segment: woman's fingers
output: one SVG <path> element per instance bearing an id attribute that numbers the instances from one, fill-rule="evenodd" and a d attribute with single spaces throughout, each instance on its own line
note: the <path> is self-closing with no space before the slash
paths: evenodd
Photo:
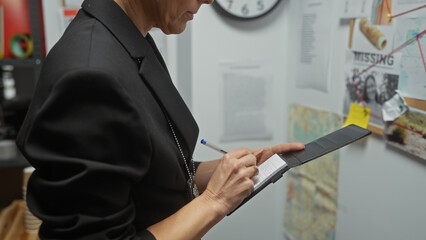
<path id="1" fill-rule="evenodd" d="M 248 167 L 252 166 L 256 166 L 257 159 L 256 156 L 250 153 L 251 154 L 248 154 L 238 159 L 237 161 L 239 161 L 243 166 Z"/>
<path id="2" fill-rule="evenodd" d="M 240 204 L 253 190 L 254 184 L 251 179 L 258 174 L 258 169 L 256 165 L 257 159 L 248 149 L 238 149 L 224 155 L 212 176 L 208 184 L 205 192 L 210 195 L 225 207 L 227 212 L 229 212 Z"/>
<path id="3" fill-rule="evenodd" d="M 272 146 L 258 149 L 252 151 L 255 156 L 256 156 L 257 160 L 257 165 L 260 165 L 274 154 L 278 154 L 291 151 L 298 151 L 304 149 L 304 144 L 296 142 L 292 142 L 290 143 L 285 143 Z"/>
<path id="4" fill-rule="evenodd" d="M 259 168 L 256 166 L 251 167 L 253 168 L 255 172 L 254 173 L 251 178 L 252 178 L 258 175 L 259 173 Z"/>
<path id="5" fill-rule="evenodd" d="M 222 162 L 226 168 L 230 169 L 232 172 L 236 172 L 240 170 L 242 168 L 253 166 L 255 166 L 257 162 L 257 160 L 256 156 L 251 153 L 248 149 L 239 149 L 235 152 L 233 151 L 229 153 L 224 155 L 222 159 Z"/>
<path id="6" fill-rule="evenodd" d="M 257 166 L 253 165 L 252 166 L 246 167 L 242 169 L 239 170 L 240 176 L 237 177 L 242 180 L 251 179 L 259 174 L 259 168 Z M 238 175 L 237 173 L 236 175 Z"/>
<path id="7" fill-rule="evenodd" d="M 245 148 L 239 148 L 237 149 L 236 149 L 224 155 L 224 157 L 231 158 L 236 158 L 238 159 L 244 157 L 244 156 L 252 154 L 252 153 L 249 149 Z"/>
<path id="8" fill-rule="evenodd" d="M 277 153 L 281 153 L 291 151 L 296 151 L 304 149 L 304 144 L 297 142 L 293 142 L 289 143 L 279 144 L 271 147 L 272 152 Z"/>

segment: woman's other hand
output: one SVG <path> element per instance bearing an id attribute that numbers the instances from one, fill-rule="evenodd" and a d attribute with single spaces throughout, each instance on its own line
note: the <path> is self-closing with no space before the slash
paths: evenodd
<path id="1" fill-rule="evenodd" d="M 256 156 L 257 160 L 257 166 L 259 166 L 260 165 L 274 154 L 279 154 L 291 151 L 298 151 L 304 149 L 304 144 L 296 142 L 293 142 L 289 143 L 285 143 L 272 146 L 268 147 L 261 148 L 253 150 L 250 151 Z"/>

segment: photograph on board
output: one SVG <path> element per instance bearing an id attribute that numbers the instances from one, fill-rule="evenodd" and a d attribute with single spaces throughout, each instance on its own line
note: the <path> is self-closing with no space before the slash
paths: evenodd
<path id="1" fill-rule="evenodd" d="M 349 113 L 351 103 L 355 103 L 371 110 L 370 117 L 370 123 L 383 128 L 384 124 L 382 113 L 383 104 L 394 96 L 398 87 L 399 71 L 399 64 L 400 54 L 396 54 L 385 57 L 379 54 L 353 51 L 348 51 L 347 56 L 347 64 L 345 72 L 345 85 L 346 87 L 344 99 L 344 107 L 343 112 L 346 117 Z M 382 59 L 376 66 L 367 71 L 363 70 Z"/>
<path id="2" fill-rule="evenodd" d="M 386 143 L 404 151 L 419 157 L 426 160 L 426 112 L 414 108 L 410 108 L 409 110 L 396 120 L 395 119 L 394 123 L 390 122 L 386 123 L 385 131 L 384 132 Z"/>

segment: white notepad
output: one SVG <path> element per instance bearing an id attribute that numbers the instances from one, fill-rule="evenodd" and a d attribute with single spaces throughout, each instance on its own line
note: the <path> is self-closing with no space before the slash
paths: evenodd
<path id="1" fill-rule="evenodd" d="M 254 183 L 254 191 L 256 191 L 262 184 L 266 182 L 277 173 L 283 169 L 287 166 L 286 162 L 280 157 L 276 154 L 272 156 L 259 166 L 259 174 L 253 178 L 252 179 Z"/>

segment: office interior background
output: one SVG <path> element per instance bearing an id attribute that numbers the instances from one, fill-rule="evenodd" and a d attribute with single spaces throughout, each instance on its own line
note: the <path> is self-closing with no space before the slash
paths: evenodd
<path id="1" fill-rule="evenodd" d="M 303 118 L 302 114 L 310 111 L 337 119 L 339 126 L 343 125 L 344 118 L 345 76 L 351 19 L 341 18 L 341 9 L 346 0 L 328 0 L 330 22 L 321 27 L 329 36 L 328 46 L 315 46 L 327 49 L 324 67 L 326 74 L 311 78 L 306 85 L 299 79 L 306 68 L 300 62 L 300 54 L 306 46 L 303 38 L 308 36 L 301 31 L 305 20 L 303 16 L 304 2 L 325 3 L 319 0 L 281 0 L 273 10 L 264 16 L 248 21 L 228 17 L 211 6 L 203 5 L 183 34 L 167 36 L 154 29 L 152 33 L 166 61 L 174 83 L 191 110 L 200 128 L 199 140 L 207 139 L 228 150 L 240 147 L 257 148 L 294 140 L 295 122 Z M 347 240 L 370 239 L 425 239 L 426 233 L 426 160 L 390 145 L 385 141 L 383 132 L 375 131 L 371 136 L 338 150 L 334 208 L 324 214 L 333 218 L 323 220 L 321 214 L 316 215 L 301 212 L 297 213 L 291 209 L 289 182 L 294 180 L 290 173 L 264 190 L 230 216 L 226 218 L 213 228 L 203 239 L 269 239 L 273 240 L 292 239 L 332 239 Z M 44 27 L 44 42 L 47 53 L 61 35 L 66 21 L 59 17 L 64 3 L 70 8 L 79 8 L 82 0 L 42 0 L 41 4 Z M 251 133 L 231 132 L 232 124 L 223 120 L 233 118 L 231 106 L 235 97 L 247 95 L 254 97 L 244 99 L 251 104 L 267 103 L 254 117 L 261 119 L 264 128 Z M 0 160 L 1 201 L 3 209 L 14 198 L 21 198 L 21 173 L 26 164 L 20 156 L 19 160 Z M 205 161 L 220 158 L 220 154 L 198 143 L 194 156 L 195 161 Z M 226 80 L 236 76 L 239 81 L 232 88 L 247 91 L 233 97 L 226 95 Z M 262 83 L 268 87 L 250 88 L 241 83 L 247 73 L 255 75 L 253 82 Z M 314 124 L 312 129 L 323 128 L 326 133 L 334 128 L 335 122 L 321 121 Z M 24 67 L 21 72 L 16 68 L 16 78 L 21 74 L 33 79 L 34 72 Z M 242 130 L 252 130 L 256 122 L 241 126 Z M 24 93 L 29 96 L 34 84 L 31 80 Z M 322 200 L 315 195 L 312 200 L 314 205 Z M 1 66 L 15 63 L 0 60 Z M 316 82 L 324 83 L 319 87 L 308 85 Z M 420 108 L 426 108 L 426 103 L 420 101 Z M 243 102 L 232 106 L 245 107 Z M 320 158 L 316 166 L 322 166 Z M 419 0 L 419 6 L 426 3 Z M 236 71 L 232 67 L 244 69 Z M 252 67 L 259 70 L 245 69 Z"/>

